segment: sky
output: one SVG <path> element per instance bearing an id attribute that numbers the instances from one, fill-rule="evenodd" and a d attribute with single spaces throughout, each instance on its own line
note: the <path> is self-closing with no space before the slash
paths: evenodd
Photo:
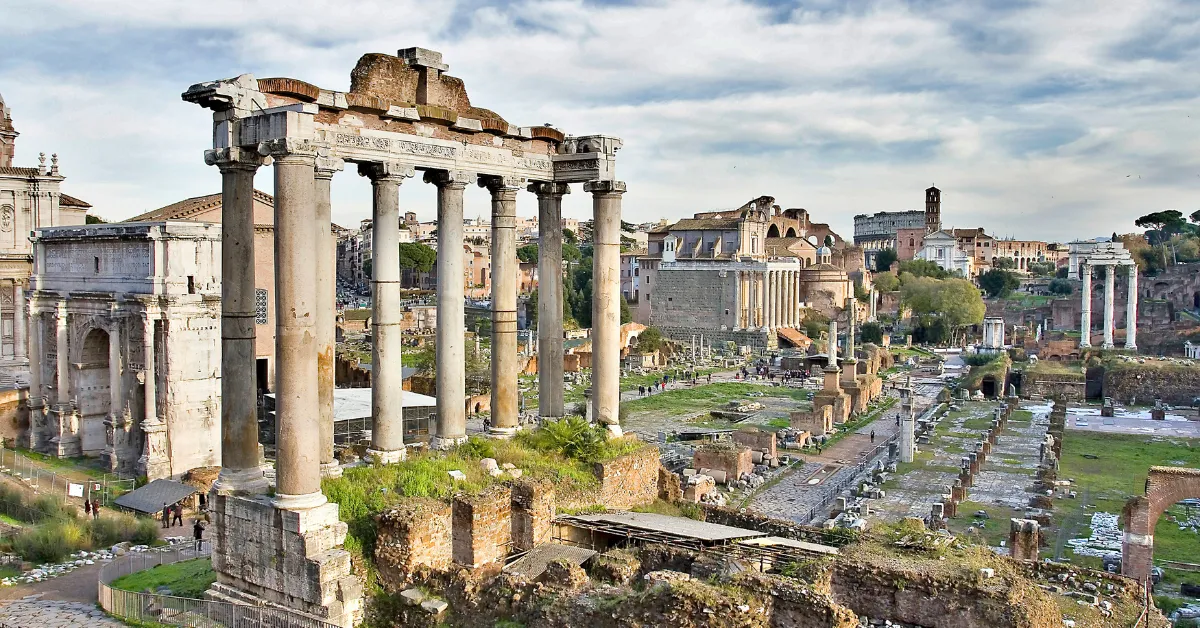
<path id="1" fill-rule="evenodd" d="M 1200 183 L 1200 3 L 1184 0 L 976 1 L 688 0 L 397 0 L 386 2 L 257 1 L 153 2 L 0 0 L 6 35 L 0 39 L 0 89 L 20 134 L 15 165 L 34 166 L 39 152 L 59 154 L 65 193 L 87 200 L 106 220 L 122 219 L 192 196 L 219 192 L 219 172 L 203 163 L 203 150 L 211 145 L 211 113 L 179 99 L 189 84 L 243 74 L 295 77 L 328 89 L 348 90 L 350 71 L 362 54 L 418 46 L 441 51 L 452 75 L 464 79 L 472 102 L 523 126 L 550 123 L 569 134 L 607 134 L 623 138 L 616 173 L 628 184 L 623 217 L 634 223 L 734 207 L 765 194 L 784 207 L 802 207 L 850 238 L 855 214 L 923 208 L 923 189 L 934 183 L 943 190 L 943 227 L 985 227 L 993 236 L 1063 241 L 1133 231 L 1136 216 L 1163 209 L 1196 210 Z M 370 184 L 350 168 L 333 179 L 333 220 L 349 227 L 370 216 Z M 434 218 L 434 189 L 417 178 L 401 186 L 401 209 Z M 566 216 L 587 218 L 590 196 L 576 185 L 563 204 Z M 480 188 L 466 194 L 466 215 L 487 215 L 488 194 Z M 536 215 L 536 198 L 521 194 L 517 213 Z M 270 192 L 270 170 L 263 168 L 255 183 Z"/>

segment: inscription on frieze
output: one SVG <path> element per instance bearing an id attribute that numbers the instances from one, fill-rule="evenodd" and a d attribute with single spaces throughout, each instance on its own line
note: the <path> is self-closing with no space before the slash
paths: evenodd
<path id="1" fill-rule="evenodd" d="M 556 169 L 559 171 L 571 171 L 594 170 L 599 169 L 600 165 L 598 160 L 582 160 L 578 161 L 561 161 L 557 163 Z"/>

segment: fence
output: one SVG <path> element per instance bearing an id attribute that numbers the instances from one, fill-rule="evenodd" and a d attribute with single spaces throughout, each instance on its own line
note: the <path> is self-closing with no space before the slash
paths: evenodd
<path id="1" fill-rule="evenodd" d="M 98 585 L 99 604 L 104 611 L 126 621 L 202 628 L 265 626 L 275 628 L 340 628 L 335 625 L 277 607 L 250 605 L 190 598 L 154 593 L 142 593 L 112 588 L 111 583 L 123 576 L 161 565 L 211 556 L 211 548 L 206 545 L 199 551 L 194 550 L 191 543 L 164 551 L 133 554 L 113 561 L 101 569 Z"/>
<path id="2" fill-rule="evenodd" d="M 0 447 L 0 471 L 18 479 L 38 493 L 53 494 L 64 497 L 89 498 L 96 498 L 108 506 L 114 499 L 135 488 L 135 480 L 122 478 L 114 474 L 107 473 L 98 478 L 81 479 L 68 477 L 41 466 L 31 458 L 17 451 Z M 72 484 L 80 494 L 71 495 Z"/>

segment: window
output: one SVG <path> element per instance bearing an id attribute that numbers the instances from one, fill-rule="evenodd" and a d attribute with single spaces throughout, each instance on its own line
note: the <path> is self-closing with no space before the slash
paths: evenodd
<path id="1" fill-rule="evenodd" d="M 255 323 L 258 325 L 265 325 L 268 323 L 267 306 L 268 291 L 264 289 L 255 289 L 255 304 L 256 308 Z"/>

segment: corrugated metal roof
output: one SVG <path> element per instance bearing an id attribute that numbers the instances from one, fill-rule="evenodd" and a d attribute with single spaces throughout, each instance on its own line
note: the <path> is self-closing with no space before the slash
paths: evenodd
<path id="1" fill-rule="evenodd" d="M 766 536 L 763 532 L 704 522 L 682 517 L 667 516 L 653 513 L 618 512 L 575 516 L 576 519 L 626 526 L 650 531 L 667 533 L 707 541 L 715 541 Z"/>
<path id="2" fill-rule="evenodd" d="M 799 549 L 810 552 L 833 555 L 840 553 L 836 547 L 779 537 L 772 536 L 759 538 L 745 539 L 737 541 L 738 544 L 765 547 L 776 547 L 781 546 Z"/>
<path id="3" fill-rule="evenodd" d="M 116 505 L 143 513 L 150 514 L 161 512 L 165 504 L 174 504 L 197 492 L 196 488 L 176 481 L 165 479 L 157 479 L 146 485 L 122 496 L 115 500 Z"/>
<path id="4" fill-rule="evenodd" d="M 523 575 L 531 580 L 536 580 L 546 569 L 548 565 L 556 561 L 564 561 L 580 566 L 598 552 L 584 548 L 550 543 L 546 543 L 535 548 L 503 569 L 504 573 Z"/>

